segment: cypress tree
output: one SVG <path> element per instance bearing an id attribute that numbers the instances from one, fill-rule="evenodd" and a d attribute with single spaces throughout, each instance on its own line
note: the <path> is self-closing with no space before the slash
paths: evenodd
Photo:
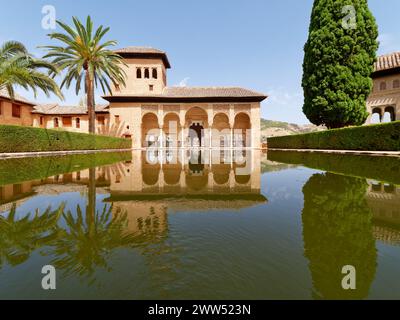
<path id="1" fill-rule="evenodd" d="M 378 30 L 374 17 L 369 9 L 367 0 L 315 0 L 312 11 L 308 40 L 304 48 L 305 53 L 303 65 L 303 77 L 302 84 L 304 92 L 304 101 L 303 112 L 314 125 L 324 125 L 330 128 L 336 128 L 353 125 L 362 125 L 368 116 L 366 108 L 366 100 L 372 89 L 372 81 L 371 76 L 376 58 Z"/>

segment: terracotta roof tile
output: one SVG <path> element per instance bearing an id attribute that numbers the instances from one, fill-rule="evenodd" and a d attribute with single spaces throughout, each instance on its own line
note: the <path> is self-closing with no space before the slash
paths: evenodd
<path id="1" fill-rule="evenodd" d="M 164 90 L 162 95 L 172 97 L 226 97 L 256 97 L 265 96 L 264 94 L 243 88 L 237 87 L 166 87 Z"/>
<path id="2" fill-rule="evenodd" d="M 87 109 L 86 107 L 78 106 L 61 106 L 57 104 L 44 104 L 40 105 L 35 105 L 33 113 L 36 113 L 48 115 L 66 115 L 70 114 L 79 115 L 83 115 L 87 114 Z M 108 106 L 109 105 L 97 105 L 95 109 L 96 112 L 107 112 Z"/>
<path id="3" fill-rule="evenodd" d="M 26 103 L 27 104 L 33 105 L 36 104 L 32 102 L 20 95 L 16 93 L 14 95 L 14 100 L 18 102 Z M 0 97 L 3 98 L 11 100 L 11 98 L 6 88 L 2 88 L 1 90 L 0 88 Z"/>
<path id="4" fill-rule="evenodd" d="M 395 52 L 393 53 L 380 56 L 379 56 L 375 64 L 374 65 L 374 71 L 376 72 L 400 67 L 400 52 Z"/>
<path id="5" fill-rule="evenodd" d="M 171 66 L 167 56 L 166 52 L 151 47 L 133 46 L 128 46 L 130 47 L 121 48 L 114 51 L 116 53 L 122 56 L 123 57 L 131 57 L 152 58 L 161 58 L 166 68 L 171 68 Z"/>
<path id="6" fill-rule="evenodd" d="M 166 54 L 166 53 L 158 49 L 152 48 L 153 47 L 135 46 L 128 46 L 130 47 L 121 48 L 114 51 L 114 52 L 119 53 L 151 53 Z"/>
<path id="7" fill-rule="evenodd" d="M 138 94 L 124 94 L 122 93 L 111 96 L 104 96 L 107 97 L 149 97 L 172 98 L 222 98 L 227 97 L 231 98 L 240 97 L 268 97 L 264 94 L 247 89 L 239 87 L 177 87 L 165 87 L 161 94 L 155 94 L 151 93 L 145 94 L 140 93 Z"/>

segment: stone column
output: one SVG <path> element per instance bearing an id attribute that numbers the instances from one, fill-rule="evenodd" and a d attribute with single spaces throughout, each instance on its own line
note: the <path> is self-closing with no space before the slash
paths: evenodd
<path id="1" fill-rule="evenodd" d="M 186 175 L 184 170 L 182 170 L 180 174 L 180 185 L 181 189 L 186 189 Z"/>
<path id="2" fill-rule="evenodd" d="M 161 125 L 160 129 L 159 142 L 159 148 L 163 148 L 164 146 L 163 132 L 163 128 Z"/>
<path id="3" fill-rule="evenodd" d="M 213 191 L 214 181 L 213 172 L 210 170 L 208 174 L 208 187 L 209 191 Z"/>
<path id="4" fill-rule="evenodd" d="M 209 143 L 208 141 L 209 145 L 209 148 L 212 148 L 213 147 L 212 134 L 213 120 L 212 118 L 211 120 L 209 115 L 208 124 L 208 125 Z"/>

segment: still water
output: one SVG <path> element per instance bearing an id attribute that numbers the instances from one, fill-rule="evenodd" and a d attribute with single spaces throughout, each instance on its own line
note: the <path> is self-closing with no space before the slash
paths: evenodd
<path id="1" fill-rule="evenodd" d="M 240 153 L 179 150 L 171 152 L 150 151 L 26 159 L 0 160 L 0 299 L 9 299 L 223 299 L 400 299 L 400 158 L 323 155 L 300 153 L 245 151 Z M 41 288 L 43 265 L 54 265 L 57 273 L 56 291 L 46 291 Z M 356 290 L 343 290 L 341 286 L 344 265 L 353 265 L 356 269 Z"/>

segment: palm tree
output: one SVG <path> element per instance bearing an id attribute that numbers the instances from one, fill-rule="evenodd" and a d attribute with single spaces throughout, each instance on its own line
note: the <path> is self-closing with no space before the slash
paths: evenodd
<path id="1" fill-rule="evenodd" d="M 64 46 L 45 46 L 48 52 L 45 58 L 52 58 L 54 64 L 58 66 L 60 70 L 66 70 L 66 74 L 61 84 L 61 88 L 65 85 L 68 89 L 74 79 L 76 82 L 75 90 L 78 95 L 81 88 L 81 83 L 84 82 L 84 86 L 87 97 L 87 103 L 89 118 L 89 133 L 95 133 L 95 106 L 94 89 L 99 83 L 104 94 L 106 90 L 111 94 L 110 81 L 115 85 L 121 84 L 125 86 L 125 73 L 121 67 L 125 65 L 121 56 L 120 56 L 108 48 L 116 45 L 116 41 L 106 41 L 101 43 L 102 39 L 109 29 L 101 26 L 93 33 L 93 23 L 89 15 L 85 26 L 80 22 L 78 18 L 73 17 L 74 28 L 67 25 L 59 21 L 56 22 L 66 33 L 53 33 L 49 35 L 51 39 L 56 39 L 62 42 Z"/>
<path id="2" fill-rule="evenodd" d="M 54 80 L 48 76 L 47 72 L 43 72 L 44 69 L 53 73 L 57 73 L 56 67 L 52 64 L 42 59 L 35 58 L 30 54 L 22 43 L 14 41 L 9 41 L 4 43 L 0 48 L 0 90 L 6 89 L 11 99 L 13 99 L 15 94 L 13 86 L 18 85 L 26 89 L 32 89 L 36 97 L 38 89 L 42 90 L 47 96 L 51 93 L 54 93 L 62 99 L 62 95 L 60 89 Z"/>

